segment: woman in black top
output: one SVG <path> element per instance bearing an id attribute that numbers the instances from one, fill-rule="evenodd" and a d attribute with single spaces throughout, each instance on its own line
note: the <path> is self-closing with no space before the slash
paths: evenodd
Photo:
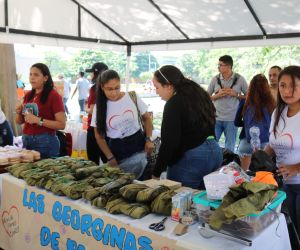
<path id="1" fill-rule="evenodd" d="M 181 182 L 185 186 L 198 189 L 204 189 L 203 177 L 219 168 L 222 162 L 222 154 L 221 149 L 215 139 L 214 133 L 215 119 L 215 108 L 207 92 L 192 80 L 185 78 L 181 71 L 174 66 L 166 65 L 161 68 L 154 73 L 153 82 L 157 93 L 163 100 L 167 101 L 164 108 L 161 132 L 161 145 L 156 165 L 153 172 L 153 178 L 158 178 L 163 171 L 167 170 L 167 178 L 172 180 Z"/>
<path id="2" fill-rule="evenodd" d="M 100 158 L 103 163 L 104 163 L 108 162 L 104 154 L 99 147 L 95 138 L 94 129 L 91 125 L 92 116 L 94 107 L 96 104 L 96 93 L 97 85 L 96 83 L 98 78 L 100 77 L 101 73 L 108 69 L 108 67 L 105 63 L 99 62 L 95 62 L 97 63 L 94 63 L 91 69 L 87 69 L 84 71 L 89 72 L 90 72 L 92 77 L 91 82 L 94 85 L 89 89 L 89 94 L 87 106 L 88 118 L 87 139 L 86 146 L 88 159 L 94 162 L 99 166 L 99 162 Z"/>

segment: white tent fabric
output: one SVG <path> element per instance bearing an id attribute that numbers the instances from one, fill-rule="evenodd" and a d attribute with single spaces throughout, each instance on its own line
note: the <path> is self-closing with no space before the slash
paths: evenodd
<path id="1" fill-rule="evenodd" d="M 107 47 L 115 50 L 117 47 L 122 50 L 127 47 L 138 50 L 194 49 L 201 48 L 266 45 L 271 44 L 297 44 L 300 40 L 300 1 L 296 0 L 172 0 L 25 0 L 0 0 L 0 41 L 5 43 L 26 42 L 36 44 L 43 44 L 65 46 L 88 47 Z"/>

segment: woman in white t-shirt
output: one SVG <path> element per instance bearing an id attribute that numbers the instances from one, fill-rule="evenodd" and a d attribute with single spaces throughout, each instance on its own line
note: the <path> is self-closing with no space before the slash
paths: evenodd
<path id="1" fill-rule="evenodd" d="M 120 89 L 120 78 L 117 72 L 113 70 L 105 70 L 98 79 L 98 86 L 96 98 L 96 106 L 94 107 L 91 124 L 94 128 L 96 140 L 101 150 L 107 158 L 109 165 L 114 166 L 120 165 L 126 171 L 135 173 L 137 178 L 141 176 L 147 163 L 145 152 L 150 154 L 154 147 L 154 145 L 151 141 L 152 131 L 152 122 L 150 114 L 147 111 L 147 105 L 137 96 L 137 107 L 127 92 L 122 92 Z M 139 113 L 141 114 L 144 123 L 145 135 L 142 131 L 139 121 Z M 138 163 L 128 169 L 126 165 L 130 164 L 136 160 L 138 155 Z"/>
<path id="2" fill-rule="evenodd" d="M 300 66 L 288 66 L 279 74 L 279 80 L 277 101 L 277 105 L 276 109 L 273 113 L 270 128 L 270 135 L 269 144 L 264 150 L 271 155 L 275 155 L 278 168 L 278 173 L 283 176 L 284 182 L 284 188 L 287 194 L 287 204 L 292 220 L 296 227 L 299 236 L 300 234 L 300 132 L 299 128 L 300 120 Z"/>

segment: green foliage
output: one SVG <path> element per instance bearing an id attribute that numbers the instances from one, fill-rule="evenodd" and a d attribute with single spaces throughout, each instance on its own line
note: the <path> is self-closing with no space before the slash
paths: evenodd
<path id="1" fill-rule="evenodd" d="M 300 64 L 300 46 L 268 46 L 266 47 L 236 48 L 216 49 L 209 50 L 204 49 L 191 53 L 183 55 L 179 60 L 179 65 L 187 76 L 191 76 L 194 80 L 209 84 L 212 77 L 218 73 L 217 65 L 219 57 L 227 54 L 232 56 L 234 63 L 233 70 L 244 76 L 249 83 L 251 78 L 258 73 L 262 73 L 267 76 L 269 68 L 274 65 L 277 65 L 283 67 L 293 64 Z"/>
<path id="2" fill-rule="evenodd" d="M 71 67 L 74 75 L 75 74 L 76 75 L 79 71 L 83 71 L 87 68 L 91 68 L 94 63 L 97 62 L 103 62 L 108 65 L 109 68 L 115 70 L 120 74 L 121 78 L 125 78 L 126 66 L 126 53 L 108 51 L 96 50 L 92 50 L 84 49 L 86 50 L 81 50 L 76 54 L 74 56 L 71 61 L 72 61 Z"/>
<path id="3" fill-rule="evenodd" d="M 152 79 L 153 73 L 151 72 L 142 72 L 139 76 L 139 77 L 142 82 L 146 82 L 147 80 Z"/>
<path id="4" fill-rule="evenodd" d="M 283 67 L 293 64 L 300 64 L 300 46 L 267 46 L 265 47 L 233 48 L 217 49 L 203 49 L 190 53 L 186 53 L 177 60 L 179 66 L 187 77 L 192 77 L 196 82 L 208 84 L 212 77 L 218 73 L 217 65 L 219 57 L 226 54 L 231 55 L 234 61 L 234 65 L 233 70 L 244 76 L 248 83 L 254 75 L 260 73 L 268 74 L 268 70 L 271 66 L 276 65 Z M 80 50 L 69 59 L 62 59 L 60 54 L 52 51 L 45 53 L 44 61 L 49 67 L 54 78 L 58 73 L 62 73 L 67 77 L 74 78 L 79 72 L 91 67 L 94 62 L 105 62 L 110 68 L 116 70 L 123 79 L 126 73 L 126 52 L 117 52 L 98 50 L 92 50 L 84 49 Z M 152 77 L 152 72 L 159 67 L 158 60 L 149 52 L 133 53 L 131 64 L 131 77 L 136 78 L 140 78 L 142 82 Z"/>
<path id="5" fill-rule="evenodd" d="M 73 57 L 67 60 L 63 60 L 59 54 L 55 52 L 50 51 L 45 53 L 44 62 L 48 65 L 52 75 L 55 76 L 60 73 L 62 73 L 67 77 L 75 78 L 79 72 L 91 67 L 95 62 L 103 62 L 107 64 L 110 69 L 114 69 L 120 74 L 121 78 L 125 78 L 126 70 L 126 65 L 127 61 L 126 57 L 126 53 L 120 52 L 105 51 L 101 50 L 96 50 L 82 49 L 73 55 Z M 138 78 L 141 76 L 143 79 L 141 80 L 146 80 L 150 78 L 147 72 L 155 70 L 158 67 L 158 63 L 155 57 L 149 53 L 137 53 L 132 57 L 131 68 L 131 77 Z"/>
<path id="6" fill-rule="evenodd" d="M 151 72 L 155 70 L 159 67 L 159 65 L 156 58 L 154 56 L 147 52 L 142 52 L 144 53 L 138 53 L 134 54 L 133 59 L 133 65 L 131 71 L 131 76 L 135 78 L 139 78 L 142 72 Z"/>
<path id="7" fill-rule="evenodd" d="M 70 61 L 66 60 L 62 60 L 59 54 L 55 52 L 51 51 L 47 51 L 49 52 L 45 52 L 44 63 L 48 66 L 50 71 L 53 78 L 55 78 L 58 74 L 63 73 L 65 77 L 71 77 L 73 74 L 69 67 L 70 63 Z"/>

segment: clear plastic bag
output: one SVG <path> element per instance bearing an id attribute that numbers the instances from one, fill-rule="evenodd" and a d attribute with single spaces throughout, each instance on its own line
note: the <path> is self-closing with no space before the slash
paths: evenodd
<path id="1" fill-rule="evenodd" d="M 119 162 L 119 167 L 125 172 L 136 174 L 135 175 L 138 180 L 142 175 L 147 164 L 146 154 L 143 150 L 142 152 L 135 153 L 135 154 Z"/>
<path id="2" fill-rule="evenodd" d="M 235 162 L 230 162 L 230 163 L 224 166 L 219 170 L 204 176 L 204 182 L 207 193 L 207 197 L 210 199 L 219 199 L 221 200 L 226 194 L 229 191 L 229 187 L 235 184 L 239 184 L 245 181 L 248 182 L 251 180 L 251 177 L 247 175 L 243 169 Z"/>

